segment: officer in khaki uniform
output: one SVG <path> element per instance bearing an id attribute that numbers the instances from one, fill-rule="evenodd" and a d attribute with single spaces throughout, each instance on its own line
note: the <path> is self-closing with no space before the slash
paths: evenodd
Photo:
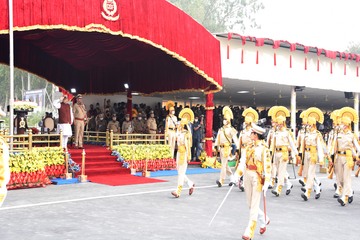
<path id="1" fill-rule="evenodd" d="M 85 108 L 85 106 L 82 102 L 82 96 L 83 95 L 79 94 L 76 97 L 76 102 L 73 107 L 74 122 L 75 138 L 75 148 L 83 148 L 83 138 L 85 123 L 87 120 L 87 112 Z"/>
<path id="2" fill-rule="evenodd" d="M 258 112 L 254 110 L 254 109 L 250 107 L 245 110 L 242 115 L 245 119 L 244 121 L 245 125 L 244 129 L 240 132 L 239 137 L 239 147 L 240 151 L 239 152 L 239 157 L 241 158 L 247 146 L 252 143 L 251 137 L 252 129 L 252 123 L 254 123 L 258 122 L 259 118 Z M 244 191 L 244 188 L 242 179 L 240 177 L 239 183 L 239 187 L 241 191 Z M 237 174 L 235 175 L 236 179 L 239 179 L 239 176 Z M 237 170 L 236 173 L 238 172 Z"/>
<path id="3" fill-rule="evenodd" d="M 309 127 L 307 131 L 300 144 L 301 148 L 300 150 L 302 154 L 304 162 L 304 171 L 306 171 L 304 178 L 307 177 L 306 186 L 302 189 L 304 193 L 301 194 L 301 197 L 306 201 L 309 199 L 313 188 L 315 189 L 315 199 L 318 199 L 320 196 L 320 187 L 314 185 L 316 180 L 316 165 L 318 161 L 320 165 L 324 165 L 324 160 L 323 141 L 321 133 L 317 130 L 316 125 L 316 121 L 322 124 L 324 120 L 324 116 L 321 110 L 315 107 L 311 107 L 305 111 L 304 119 L 306 117 Z"/>
<path id="4" fill-rule="evenodd" d="M 289 148 L 291 148 L 291 153 L 294 160 L 298 153 L 295 145 L 295 141 L 290 131 L 286 127 L 286 117 L 290 116 L 288 109 L 282 106 L 279 106 L 275 109 L 274 114 L 277 125 L 277 129 L 273 136 L 271 142 L 271 146 L 270 148 L 273 155 L 273 161 L 278 163 L 278 168 L 277 172 L 278 184 L 276 190 L 272 190 L 272 193 L 277 196 L 279 196 L 285 183 L 286 183 L 286 195 L 289 195 L 291 191 L 292 185 L 288 179 L 287 166 L 289 159 Z"/>
<path id="5" fill-rule="evenodd" d="M 170 146 L 172 156 L 174 155 L 176 140 L 176 131 L 177 123 L 178 121 L 176 116 L 175 115 L 175 107 L 174 109 L 175 103 L 172 101 L 168 101 L 165 106 L 167 111 L 169 112 L 165 120 L 165 137 L 167 137 L 168 138 L 168 142 Z"/>
<path id="6" fill-rule="evenodd" d="M 174 197 L 179 198 L 185 181 L 188 185 L 189 189 L 189 195 L 192 195 L 194 190 L 195 184 L 186 176 L 186 172 L 188 163 L 191 159 L 191 155 L 192 139 L 191 131 L 188 127 L 188 123 L 194 121 L 194 115 L 193 111 L 189 108 L 183 108 L 179 114 L 179 118 L 181 118 L 181 122 L 178 126 L 176 133 L 176 138 L 178 149 L 176 156 L 176 160 L 178 175 L 178 182 L 177 189 L 171 193 Z"/>
<path id="7" fill-rule="evenodd" d="M 156 134 L 157 132 L 157 125 L 156 120 L 154 116 L 154 112 L 152 109 L 150 112 L 149 118 L 147 120 L 147 129 L 149 134 Z M 155 138 L 155 136 L 151 137 L 154 138 Z"/>
<path id="8" fill-rule="evenodd" d="M 131 134 L 133 131 L 132 121 L 130 121 L 130 116 L 131 115 L 127 114 L 125 116 L 125 121 L 123 121 L 121 129 L 121 133 L 124 134 L 129 133 L 127 134 Z"/>
<path id="9" fill-rule="evenodd" d="M 338 202 L 343 206 L 353 201 L 353 193 L 351 185 L 351 176 L 354 165 L 354 160 L 359 156 L 360 148 L 358 141 L 358 137 L 352 132 L 351 127 L 351 122 L 357 123 L 359 119 L 357 113 L 353 108 L 348 107 L 344 107 L 339 110 L 339 115 L 341 119 L 340 129 L 341 129 L 336 138 L 334 151 L 335 153 L 335 166 L 339 168 L 337 172 L 339 180 L 340 186 L 337 187 L 342 187 L 342 195 L 338 198 Z"/>
<path id="10" fill-rule="evenodd" d="M 112 116 L 112 120 L 108 122 L 107 128 L 110 132 L 112 129 L 113 133 L 118 133 L 116 134 L 120 133 L 120 124 L 117 120 L 117 118 L 116 114 L 113 114 Z"/>
<path id="11" fill-rule="evenodd" d="M 252 122 L 251 133 L 251 137 L 252 143 L 245 148 L 241 158 L 238 170 L 240 175 L 244 174 L 244 185 L 248 207 L 250 208 L 250 217 L 248 225 L 242 238 L 243 240 L 253 239 L 256 225 L 259 219 L 260 225 L 260 234 L 264 234 L 266 230 L 266 225 L 270 223 L 270 219 L 266 216 L 265 220 L 265 213 L 259 208 L 261 195 L 264 194 L 264 202 L 265 200 L 266 192 L 270 183 L 271 171 L 271 159 L 269 150 L 264 140 L 265 129 L 261 128 Z"/>
<path id="12" fill-rule="evenodd" d="M 232 171 L 228 165 L 228 161 L 230 157 L 231 153 L 231 147 L 232 143 L 236 143 L 236 148 L 238 149 L 237 143 L 239 143 L 237 137 L 237 133 L 236 129 L 231 126 L 231 119 L 233 119 L 233 114 L 231 109 L 227 106 L 225 106 L 222 111 L 223 115 L 223 126 L 219 130 L 215 142 L 215 146 L 220 152 L 221 166 L 220 179 L 215 181 L 218 185 L 218 187 L 222 187 L 224 183 L 226 176 L 230 176 L 230 186 L 236 182 L 235 177 L 232 173 Z"/>

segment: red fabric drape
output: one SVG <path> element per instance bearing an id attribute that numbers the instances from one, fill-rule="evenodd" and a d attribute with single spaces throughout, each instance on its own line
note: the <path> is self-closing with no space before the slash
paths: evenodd
<path id="1" fill-rule="evenodd" d="M 130 116 L 130 119 L 132 119 L 132 94 L 130 89 L 128 89 L 127 94 L 127 114 L 131 115 Z"/>
<path id="2" fill-rule="evenodd" d="M 205 141 L 205 150 L 207 154 L 207 155 L 212 157 L 212 143 L 213 139 L 212 138 L 213 134 L 212 130 L 213 126 L 213 113 L 214 105 L 213 101 L 214 95 L 213 93 L 208 93 L 210 94 L 206 94 L 206 122 Z"/>
<path id="3" fill-rule="evenodd" d="M 255 41 L 255 46 L 263 46 L 265 41 L 265 39 L 263 38 L 256 38 Z M 259 64 L 259 55 L 258 50 L 257 48 L 256 55 L 256 64 Z"/>
<path id="4" fill-rule="evenodd" d="M 123 92 L 123 83 L 131 77 L 132 83 L 132 90 L 143 93 L 168 92 L 184 89 L 215 91 L 220 90 L 222 83 L 220 49 L 220 42 L 202 26 L 182 11 L 167 1 L 159 0 L 150 1 L 138 0 L 114 0 L 117 6 L 117 10 L 114 16 L 119 16 L 118 20 L 112 21 L 104 18 L 103 1 L 95 0 L 81 0 L 77 1 L 61 0 L 52 1 L 40 0 L 16 0 L 12 2 L 14 7 L 15 45 L 15 66 L 27 70 L 45 78 L 54 83 L 67 89 L 74 87 L 81 93 L 94 93 L 98 94 Z M 8 0 L 0 0 L 0 53 L 0 62 L 8 63 L 9 54 L 8 17 Z"/>
<path id="5" fill-rule="evenodd" d="M 274 66 L 276 66 L 276 48 L 277 50 L 280 46 L 281 41 L 279 40 L 274 40 L 273 42 L 274 56 Z"/>

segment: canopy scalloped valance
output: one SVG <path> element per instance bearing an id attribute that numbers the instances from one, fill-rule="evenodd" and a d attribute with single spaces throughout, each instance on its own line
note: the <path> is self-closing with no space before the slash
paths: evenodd
<path id="1" fill-rule="evenodd" d="M 184 91 L 193 91 L 216 92 L 222 89 L 220 53 L 220 45 L 217 39 L 190 17 L 167 1 L 159 0 L 89 0 L 77 1 L 59 0 L 55 1 L 35 0 L 14 0 L 14 54 L 15 66 L 37 74 L 66 89 L 75 88 L 81 93 L 108 94 L 125 91 L 123 84 L 128 83 L 132 91 L 148 94 L 163 92 Z M 0 0 L 0 12 L 3 17 L 0 20 L 0 62 L 8 64 L 9 60 L 8 0 Z"/>

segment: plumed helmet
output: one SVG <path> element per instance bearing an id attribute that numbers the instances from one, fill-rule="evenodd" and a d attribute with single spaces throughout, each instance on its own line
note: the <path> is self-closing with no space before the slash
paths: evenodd
<path id="1" fill-rule="evenodd" d="M 249 124 L 250 123 L 254 122 L 258 122 L 259 116 L 257 111 L 250 107 L 243 111 L 242 116 L 245 117 L 245 123 Z"/>
<path id="2" fill-rule="evenodd" d="M 339 120 L 340 120 L 339 117 L 340 119 L 339 113 L 340 109 L 339 109 L 332 111 L 330 115 L 330 119 L 334 120 L 333 121 L 333 125 L 334 123 L 335 125 L 340 123 Z"/>
<path id="3" fill-rule="evenodd" d="M 344 107 L 339 110 L 339 117 L 341 118 L 341 122 L 344 124 L 349 125 L 352 123 L 350 122 L 358 123 L 359 120 L 357 112 L 353 108 L 349 107 Z M 346 121 L 347 123 L 343 122 Z M 347 117 L 348 119 L 345 118 Z"/>
<path id="4" fill-rule="evenodd" d="M 273 111 L 273 118 L 275 119 L 278 124 L 284 123 L 286 121 L 286 117 L 290 117 L 290 113 L 288 109 L 286 107 L 282 106 L 277 106 Z"/>
<path id="5" fill-rule="evenodd" d="M 166 103 L 166 107 L 165 105 L 167 111 L 170 111 L 174 110 L 175 103 L 172 101 L 170 100 Z"/>
<path id="6" fill-rule="evenodd" d="M 319 108 L 315 107 L 311 107 L 306 110 L 304 118 L 305 117 L 309 118 L 308 119 L 308 124 L 313 125 L 317 123 L 315 122 L 318 122 L 322 124 L 324 121 L 324 115 L 322 111 Z M 310 121 L 310 117 L 314 118 L 315 120 L 316 121 L 311 120 L 311 124 Z"/>
<path id="7" fill-rule="evenodd" d="M 225 106 L 222 111 L 224 119 L 225 119 L 229 121 L 232 119 L 233 119 L 233 114 L 231 109 L 227 106 Z"/>
<path id="8" fill-rule="evenodd" d="M 182 123 L 187 124 L 189 123 L 187 122 L 189 122 L 193 123 L 194 119 L 194 112 L 189 108 L 183 108 L 180 112 L 178 117 L 181 118 L 181 122 L 179 123 L 184 124 Z"/>
<path id="9" fill-rule="evenodd" d="M 307 116 L 306 118 L 305 116 L 306 110 L 305 110 L 303 111 L 302 111 L 299 117 L 302 119 L 302 124 L 307 124 L 308 122 Z"/>
<path id="10" fill-rule="evenodd" d="M 278 106 L 275 106 L 271 107 L 268 111 L 268 116 L 270 116 L 272 121 L 275 121 L 274 112 L 274 111 L 277 107 Z"/>

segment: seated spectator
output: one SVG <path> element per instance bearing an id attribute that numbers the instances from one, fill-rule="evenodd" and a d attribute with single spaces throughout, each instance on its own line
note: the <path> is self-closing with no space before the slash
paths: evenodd
<path id="1" fill-rule="evenodd" d="M 101 132 L 106 132 L 107 126 L 107 122 L 104 118 L 104 116 L 102 113 L 98 115 L 98 120 L 96 126 L 96 131 Z"/>

